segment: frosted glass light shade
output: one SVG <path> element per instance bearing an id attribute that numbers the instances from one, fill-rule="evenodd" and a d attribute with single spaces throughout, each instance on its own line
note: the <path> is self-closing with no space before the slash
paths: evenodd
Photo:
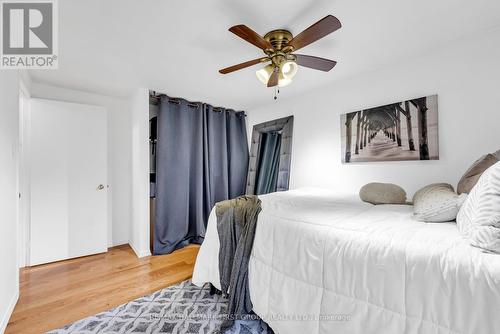
<path id="1" fill-rule="evenodd" d="M 270 65 L 267 65 L 263 68 L 259 70 L 256 71 L 256 75 L 259 80 L 260 81 L 264 84 L 267 85 L 267 84 L 272 73 L 274 69 L 274 67 L 272 64 L 268 64 Z"/>
<path id="2" fill-rule="evenodd" d="M 281 65 L 281 72 L 285 78 L 293 79 L 293 78 L 296 74 L 298 69 L 298 65 L 295 62 L 291 61 L 287 61 Z"/>
<path id="3" fill-rule="evenodd" d="M 284 77 L 282 73 L 280 72 L 279 74 L 278 87 L 283 87 L 288 86 L 291 82 L 292 84 L 292 78 L 290 78 Z"/>

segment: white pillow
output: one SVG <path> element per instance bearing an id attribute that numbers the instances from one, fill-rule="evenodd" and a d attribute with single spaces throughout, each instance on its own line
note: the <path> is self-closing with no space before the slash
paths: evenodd
<path id="1" fill-rule="evenodd" d="M 466 194 L 457 195 L 450 184 L 442 183 L 436 183 L 425 187 L 416 192 L 413 198 L 414 217 L 416 220 L 428 222 L 447 222 L 455 220 L 459 211 L 467 196 Z"/>
<path id="2" fill-rule="evenodd" d="M 459 212 L 457 218 L 457 222 L 459 230 L 466 238 L 470 239 L 471 245 L 493 252 L 500 253 L 500 162 L 497 162 L 483 173 L 477 183 L 473 188 Z"/>

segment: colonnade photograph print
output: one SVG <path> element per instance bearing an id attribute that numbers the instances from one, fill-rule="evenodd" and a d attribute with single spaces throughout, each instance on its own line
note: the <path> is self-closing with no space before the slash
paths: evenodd
<path id="1" fill-rule="evenodd" d="M 438 110 L 437 95 L 433 95 L 349 113 L 341 115 L 341 131 L 342 163 L 417 160 L 439 160 L 438 127 Z"/>

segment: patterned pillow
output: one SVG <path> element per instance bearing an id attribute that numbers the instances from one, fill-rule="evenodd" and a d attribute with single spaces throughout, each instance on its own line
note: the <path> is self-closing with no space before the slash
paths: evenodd
<path id="1" fill-rule="evenodd" d="M 472 245 L 490 251 L 500 253 L 500 162 L 497 162 L 483 173 L 477 183 L 472 190 L 458 214 L 457 219 L 458 228 L 463 235 L 469 239 Z"/>
<path id="2" fill-rule="evenodd" d="M 442 183 L 436 183 L 425 187 L 416 192 L 413 198 L 414 212 L 413 216 L 417 221 L 434 222 L 447 222 L 455 220 L 459 210 L 467 196 L 466 194 L 458 195 L 455 193 L 453 188 L 450 184 Z"/>

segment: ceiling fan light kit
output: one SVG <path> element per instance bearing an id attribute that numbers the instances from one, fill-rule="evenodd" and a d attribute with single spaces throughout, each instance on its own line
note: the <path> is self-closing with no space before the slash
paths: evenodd
<path id="1" fill-rule="evenodd" d="M 288 62 L 283 64 L 280 69 L 278 80 L 278 87 L 284 87 L 290 84 L 297 71 L 297 67 L 296 63 L 292 62 Z M 268 64 L 263 68 L 256 71 L 256 76 L 263 84 L 268 85 L 269 79 L 272 74 L 274 70 L 275 66 L 274 64 Z"/>
<path id="2" fill-rule="evenodd" d="M 248 67 L 262 63 L 267 63 L 264 67 L 256 71 L 256 75 L 259 80 L 268 87 L 284 87 L 290 84 L 298 71 L 298 66 L 306 67 L 327 72 L 331 70 L 337 63 L 332 60 L 311 56 L 296 54 L 294 52 L 316 41 L 337 30 L 341 27 L 340 21 L 332 15 L 328 15 L 294 37 L 291 32 L 287 30 L 281 29 L 270 31 L 263 37 L 244 25 L 239 25 L 231 27 L 229 31 L 259 48 L 264 52 L 266 56 L 242 63 L 226 68 L 220 70 L 220 74 L 227 74 Z"/>

